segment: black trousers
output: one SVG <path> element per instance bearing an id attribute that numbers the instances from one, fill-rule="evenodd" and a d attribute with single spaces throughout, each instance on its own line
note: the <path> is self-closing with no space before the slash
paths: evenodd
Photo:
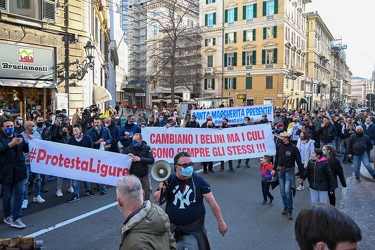
<path id="1" fill-rule="evenodd" d="M 267 197 L 271 200 L 275 199 L 274 198 L 270 192 L 270 188 L 271 182 L 264 181 L 262 180 L 261 182 L 263 198 L 264 201 L 267 201 Z"/>
<path id="2" fill-rule="evenodd" d="M 203 162 L 203 165 L 204 171 L 211 170 L 213 169 L 213 162 Z M 207 168 L 208 165 L 208 170 Z"/>

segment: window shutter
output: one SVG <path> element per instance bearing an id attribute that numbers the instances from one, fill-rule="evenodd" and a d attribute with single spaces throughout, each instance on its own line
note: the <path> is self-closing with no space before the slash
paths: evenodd
<path id="1" fill-rule="evenodd" d="M 277 38 L 277 26 L 273 26 L 273 38 Z"/>
<path id="2" fill-rule="evenodd" d="M 207 83 L 208 79 L 204 79 L 204 89 L 207 90 Z"/>
<path id="3" fill-rule="evenodd" d="M 256 39 L 256 29 L 253 29 L 253 41 L 257 40 Z"/>
<path id="4" fill-rule="evenodd" d="M 253 18 L 256 18 L 257 16 L 257 6 L 256 2 L 253 6 Z"/>
<path id="5" fill-rule="evenodd" d="M 263 39 L 264 41 L 267 37 L 267 28 L 265 27 L 263 27 Z"/>
<path id="6" fill-rule="evenodd" d="M 207 26 L 208 22 L 208 14 L 205 14 L 205 26 Z"/>
<path id="7" fill-rule="evenodd" d="M 208 0 L 206 0 L 206 4 L 208 4 Z"/>
<path id="8" fill-rule="evenodd" d="M 252 77 L 246 77 L 246 89 L 252 89 Z"/>
<path id="9" fill-rule="evenodd" d="M 252 65 L 256 65 L 256 52 L 255 49 L 252 53 Z"/>
<path id="10" fill-rule="evenodd" d="M 215 89 L 215 79 L 211 79 L 211 85 L 212 89 Z"/>
<path id="11" fill-rule="evenodd" d="M 274 0 L 274 14 L 278 14 L 278 0 Z"/>
<path id="12" fill-rule="evenodd" d="M 224 67 L 227 67 L 227 53 L 225 53 L 224 56 Z"/>
<path id="13" fill-rule="evenodd" d="M 263 16 L 266 16 L 266 12 L 267 2 L 263 2 Z"/>
<path id="14" fill-rule="evenodd" d="M 244 29 L 243 34 L 243 42 L 246 42 L 246 31 Z"/>
<path id="15" fill-rule="evenodd" d="M 236 43 L 237 39 L 236 41 L 237 36 L 237 34 L 236 36 L 237 32 L 234 32 L 234 43 Z"/>
<path id="16" fill-rule="evenodd" d="M 208 39 L 205 39 L 205 46 L 208 46 Z"/>
<path id="17" fill-rule="evenodd" d="M 225 36 L 225 44 L 228 44 L 228 33 L 226 33 Z"/>
<path id="18" fill-rule="evenodd" d="M 273 63 L 276 64 L 277 64 L 277 49 L 276 47 L 273 51 Z"/>
<path id="19" fill-rule="evenodd" d="M 236 8 L 238 7 L 234 8 L 234 21 L 238 21 L 238 8 Z"/>
<path id="20" fill-rule="evenodd" d="M 224 89 L 228 89 L 228 78 L 225 78 L 225 82 Z"/>
<path id="21" fill-rule="evenodd" d="M 235 52 L 233 58 L 233 66 L 237 66 L 237 52 Z"/>
<path id="22" fill-rule="evenodd" d="M 56 16 L 56 11 L 55 0 L 42 0 L 42 20 L 50 21 L 55 22 Z"/>
<path id="23" fill-rule="evenodd" d="M 246 20 L 247 19 L 246 14 L 246 7 L 248 6 L 243 6 L 243 20 Z"/>
<path id="24" fill-rule="evenodd" d="M 0 10 L 6 10 L 6 0 L 0 0 Z"/>
<path id="25" fill-rule="evenodd" d="M 216 13 L 213 13 L 213 24 L 216 25 Z"/>
<path id="26" fill-rule="evenodd" d="M 236 89 L 236 78 L 233 78 L 233 85 L 232 89 Z"/>
<path id="27" fill-rule="evenodd" d="M 246 64 L 246 52 L 242 52 L 242 66 L 245 66 Z"/>
<path id="28" fill-rule="evenodd" d="M 262 64 L 265 64 L 266 62 L 266 50 L 262 50 Z"/>
<path id="29" fill-rule="evenodd" d="M 226 24 L 228 21 L 228 11 L 226 8 L 225 13 L 225 15 L 224 20 Z"/>
<path id="30" fill-rule="evenodd" d="M 216 38 L 213 38 L 213 45 L 216 45 Z"/>

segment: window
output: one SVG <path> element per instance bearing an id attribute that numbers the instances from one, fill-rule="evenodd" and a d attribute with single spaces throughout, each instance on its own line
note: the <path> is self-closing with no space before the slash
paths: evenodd
<path id="1" fill-rule="evenodd" d="M 231 32 L 233 33 L 226 33 L 225 36 L 225 44 L 229 44 L 236 43 L 236 36 L 237 38 L 236 32 Z"/>
<path id="2" fill-rule="evenodd" d="M 264 1 L 263 4 L 263 16 L 269 16 L 271 15 L 278 14 L 278 0 L 273 0 L 269 1 Z"/>
<path id="3" fill-rule="evenodd" d="M 247 30 L 243 31 L 243 38 L 244 38 L 243 40 L 244 42 L 249 41 L 255 41 L 256 39 L 256 30 L 254 29 L 250 30 Z"/>
<path id="4" fill-rule="evenodd" d="M 224 67 L 231 66 L 237 66 L 237 53 L 225 53 L 224 56 Z"/>
<path id="5" fill-rule="evenodd" d="M 252 77 L 246 77 L 246 89 L 252 89 Z"/>
<path id="6" fill-rule="evenodd" d="M 256 63 L 256 51 L 247 52 L 243 51 L 245 52 L 242 52 L 242 65 L 244 66 L 248 66 L 255 65 Z"/>
<path id="7" fill-rule="evenodd" d="M 236 78 L 225 78 L 225 89 L 236 89 Z"/>
<path id="8" fill-rule="evenodd" d="M 270 27 L 264 27 L 263 30 L 263 39 L 270 39 L 277 38 L 277 26 L 272 26 Z"/>
<path id="9" fill-rule="evenodd" d="M 273 89 L 273 76 L 266 76 L 266 89 Z"/>
<path id="10" fill-rule="evenodd" d="M 215 46 L 216 44 L 216 38 L 207 38 L 209 39 L 205 39 L 205 46 Z"/>
<path id="11" fill-rule="evenodd" d="M 211 79 L 204 79 L 204 88 L 205 90 L 210 89 L 215 89 L 215 79 L 213 78 L 209 78 Z"/>
<path id="12" fill-rule="evenodd" d="M 155 25 L 153 25 L 153 35 L 158 35 L 158 27 L 155 23 Z"/>
<path id="13" fill-rule="evenodd" d="M 272 49 L 268 50 L 262 50 L 262 64 L 276 64 L 277 62 L 277 49 Z"/>
<path id="14" fill-rule="evenodd" d="M 205 26 L 212 26 L 216 24 L 216 13 L 209 13 L 211 14 L 206 14 L 205 17 Z"/>
<path id="15" fill-rule="evenodd" d="M 209 55 L 208 57 L 207 55 L 207 67 L 213 67 L 213 55 Z"/>
<path id="16" fill-rule="evenodd" d="M 216 3 L 215 2 L 215 0 L 206 0 L 206 4 Z"/>
<path id="17" fill-rule="evenodd" d="M 225 23 L 238 21 L 237 20 L 238 8 L 236 7 L 237 8 L 227 9 L 225 11 Z"/>
<path id="18" fill-rule="evenodd" d="M 251 5 L 243 6 L 243 20 L 256 18 L 257 14 L 256 9 L 257 11 L 257 4 L 255 4 Z"/>
<path id="19" fill-rule="evenodd" d="M 0 0 L 0 10 L 2 9 L 10 13 L 27 17 L 45 21 L 55 21 L 56 9 L 55 0 Z"/>

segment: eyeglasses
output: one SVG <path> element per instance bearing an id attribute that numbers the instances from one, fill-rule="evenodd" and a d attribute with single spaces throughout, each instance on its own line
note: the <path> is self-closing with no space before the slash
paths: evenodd
<path id="1" fill-rule="evenodd" d="M 184 168 L 186 168 L 191 166 L 194 164 L 191 162 L 189 163 L 179 164 L 175 164 Z"/>

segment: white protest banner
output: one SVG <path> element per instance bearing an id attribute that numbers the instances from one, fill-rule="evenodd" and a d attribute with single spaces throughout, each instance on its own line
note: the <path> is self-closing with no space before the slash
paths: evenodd
<path id="1" fill-rule="evenodd" d="M 123 154 L 113 153 L 111 152 L 59 143 L 41 140 L 29 140 L 29 149 L 31 169 L 32 172 L 79 180 L 104 184 L 115 186 L 117 181 L 119 178 L 128 174 L 132 161 L 131 157 Z"/>
<path id="2" fill-rule="evenodd" d="M 173 159 L 176 154 L 183 151 L 190 153 L 194 162 L 230 160 L 253 158 L 262 157 L 266 154 L 269 155 L 275 155 L 276 151 L 270 124 L 260 124 L 258 125 L 253 125 L 222 129 L 192 128 L 168 128 L 148 127 L 142 128 L 142 133 L 143 139 L 151 147 L 155 160 L 165 160 L 170 163 L 173 163 Z"/>
<path id="3" fill-rule="evenodd" d="M 261 120 L 262 114 L 266 114 L 268 121 L 273 121 L 273 107 L 272 103 L 267 105 L 251 106 L 235 107 L 212 109 L 203 109 L 191 110 L 191 115 L 195 115 L 197 120 L 200 124 L 204 123 L 209 115 L 213 116 L 213 121 L 216 126 L 220 126 L 223 118 L 227 118 L 229 120 L 229 124 L 239 124 L 243 123 L 244 117 L 250 117 L 250 121 L 256 121 Z"/>

